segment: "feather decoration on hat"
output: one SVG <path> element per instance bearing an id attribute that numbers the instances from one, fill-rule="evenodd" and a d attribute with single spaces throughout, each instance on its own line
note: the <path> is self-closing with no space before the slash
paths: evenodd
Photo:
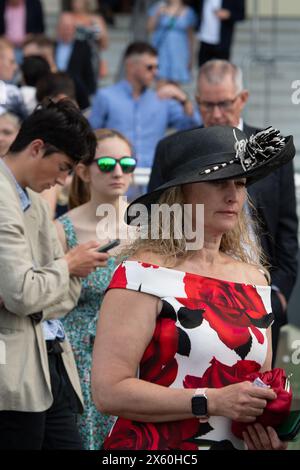
<path id="1" fill-rule="evenodd" d="M 281 151 L 285 145 L 285 138 L 279 133 L 281 132 L 271 126 L 255 134 L 251 135 L 248 141 L 244 139 L 239 141 L 236 137 L 235 130 L 233 130 L 236 141 L 235 147 L 236 153 L 236 159 L 239 159 L 244 171 L 246 171 L 269 159 Z"/>

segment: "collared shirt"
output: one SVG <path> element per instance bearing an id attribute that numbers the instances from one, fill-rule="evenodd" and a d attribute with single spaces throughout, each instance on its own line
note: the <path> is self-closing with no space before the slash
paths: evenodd
<path id="1" fill-rule="evenodd" d="M 0 163 L 6 170 L 9 173 L 13 180 L 20 200 L 22 211 L 25 212 L 30 207 L 31 203 L 31 202 L 28 195 L 26 190 L 22 188 L 16 179 L 14 175 L 10 169 L 2 158 L 0 158 Z"/>
<path id="2" fill-rule="evenodd" d="M 208 44 L 213 44 L 215 45 L 220 43 L 220 39 L 221 23 L 220 19 L 216 16 L 215 12 L 220 9 L 222 4 L 222 0 L 204 0 L 202 19 L 198 36 L 200 40 Z"/>
<path id="3" fill-rule="evenodd" d="M 201 118 L 196 110 L 194 116 L 190 117 L 186 115 L 182 106 L 175 99 L 160 99 L 157 95 L 156 91 L 148 88 L 141 94 L 139 98 L 134 98 L 131 84 L 126 80 L 122 80 L 114 85 L 99 90 L 96 95 L 92 105 L 92 109 L 89 118 L 90 123 L 94 129 L 99 128 L 112 128 L 116 129 L 122 133 L 129 139 L 133 146 L 138 162 L 138 167 L 152 167 L 154 156 L 155 148 L 159 140 L 164 137 L 166 130 L 171 127 L 181 130 L 197 127 L 201 124 Z"/>
<path id="4" fill-rule="evenodd" d="M 57 67 L 59 71 L 63 71 L 65 72 L 67 70 L 70 59 L 73 49 L 73 42 L 68 43 L 62 42 L 58 42 L 56 49 L 55 55 L 55 59 Z"/>
<path id="5" fill-rule="evenodd" d="M 65 340 L 65 334 L 64 329 L 62 324 L 59 320 L 55 319 L 56 320 L 46 320 L 42 322 L 44 336 L 45 340 L 52 340 L 56 339 Z M 22 211 L 25 212 L 31 206 L 31 202 L 28 194 L 25 189 L 20 186 L 14 175 L 10 169 L 2 158 L 0 158 L 0 163 L 4 166 L 11 176 L 15 184 L 16 189 L 20 200 Z"/>

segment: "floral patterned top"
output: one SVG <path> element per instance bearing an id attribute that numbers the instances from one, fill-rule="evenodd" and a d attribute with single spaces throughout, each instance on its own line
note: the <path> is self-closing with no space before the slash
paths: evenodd
<path id="1" fill-rule="evenodd" d="M 240 371 L 242 367 L 252 361 L 262 366 L 266 358 L 268 344 L 266 330 L 273 321 L 269 286 L 257 286 L 221 280 L 136 261 L 124 261 L 116 270 L 108 288 L 124 288 L 154 295 L 162 300 L 163 307 L 157 319 L 156 326 L 153 336 L 143 355 L 139 368 L 139 378 L 162 386 L 180 388 L 221 387 L 229 384 L 227 380 L 229 370 L 234 374 L 236 368 Z M 227 418 L 219 416 L 212 416 L 207 423 L 201 423 L 195 418 L 173 422 L 148 423 L 119 418 L 104 443 L 104 449 L 160 450 L 177 449 L 183 450 L 233 448 L 244 449 L 243 442 L 235 437 L 231 431 L 231 421 Z"/>
<path id="2" fill-rule="evenodd" d="M 92 361 L 92 353 L 96 330 L 98 315 L 105 291 L 111 279 L 115 266 L 115 258 L 111 257 L 108 261 L 106 268 L 98 268 L 82 280 L 82 287 L 80 297 L 77 305 L 67 316 L 62 319 L 65 331 L 72 347 L 79 375 L 84 401 L 84 413 L 78 417 L 78 422 L 79 430 L 84 446 L 85 450 L 97 450 L 101 448 L 104 439 L 115 420 L 114 417 L 102 415 L 96 408 L 93 402 L 91 394 L 91 380 L 90 376 Z M 66 214 L 58 219 L 63 226 L 65 232 L 68 250 L 78 245 L 78 242 L 75 230 L 71 220 Z"/>

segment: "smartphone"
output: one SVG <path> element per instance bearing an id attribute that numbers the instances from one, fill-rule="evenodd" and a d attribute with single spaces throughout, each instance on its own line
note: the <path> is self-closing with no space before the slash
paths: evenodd
<path id="1" fill-rule="evenodd" d="M 120 243 L 120 239 L 115 239 L 97 249 L 97 250 L 99 253 L 106 252 L 111 249 L 119 245 Z"/>
<path id="2" fill-rule="evenodd" d="M 300 435 L 298 435 L 300 432 L 300 410 L 292 410 L 289 415 L 285 420 L 276 430 L 279 437 L 282 441 L 289 441 L 296 440 L 297 436 L 297 434 L 300 439 Z"/>

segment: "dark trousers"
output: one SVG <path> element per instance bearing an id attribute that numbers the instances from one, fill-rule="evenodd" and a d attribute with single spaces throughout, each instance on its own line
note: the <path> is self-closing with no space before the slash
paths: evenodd
<path id="1" fill-rule="evenodd" d="M 198 59 L 198 63 L 199 67 L 203 64 L 209 60 L 214 59 L 216 59 L 229 60 L 230 56 L 230 47 L 221 47 L 221 45 L 214 45 L 202 42 L 201 42 L 199 50 Z"/>
<path id="2" fill-rule="evenodd" d="M 76 419 L 78 408 L 77 397 L 69 380 L 63 364 L 61 354 L 52 350 L 48 355 L 52 392 L 54 400 L 52 405 L 48 410 L 41 412 L 0 411 L 0 450 L 11 450 L 15 449 L 22 450 L 44 450 L 65 449 L 80 450 L 84 448 L 77 428 Z"/>

